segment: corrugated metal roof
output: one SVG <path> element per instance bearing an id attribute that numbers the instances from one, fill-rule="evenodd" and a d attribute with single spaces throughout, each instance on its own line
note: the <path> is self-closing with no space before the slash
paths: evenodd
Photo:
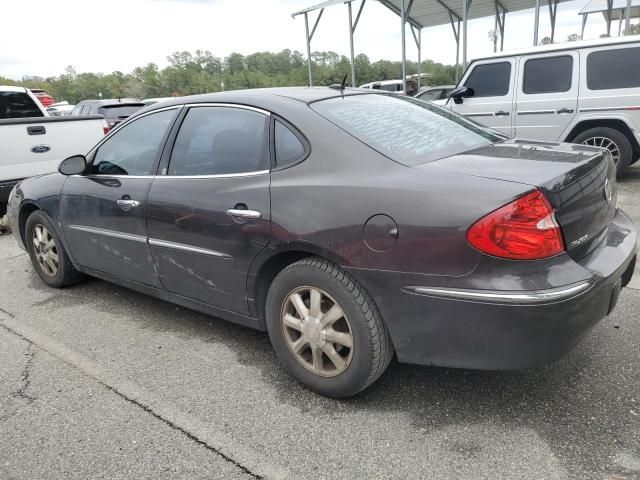
<path id="1" fill-rule="evenodd" d="M 449 11 L 456 17 L 462 19 L 463 0 L 414 0 L 407 21 L 420 28 L 424 28 L 446 24 L 450 23 Z M 472 0 L 467 16 L 468 20 L 494 16 L 496 12 L 494 0 Z M 508 12 L 520 11 L 535 7 L 535 0 L 498 0 L 499 4 Z M 329 0 L 294 13 L 294 16 L 338 4 L 343 4 L 355 1 L 356 0 Z M 397 14 L 401 11 L 402 0 L 377 0 Z M 547 6 L 549 0 L 541 0 L 541 6 Z M 626 0 L 614 0 L 614 2 L 626 2 Z M 409 6 L 410 0 L 405 0 L 405 4 Z M 568 1 L 570 0 L 559 0 L 559 3 Z M 640 0 L 631 0 L 635 2 L 640 2 Z M 602 0 L 605 4 L 607 0 Z M 596 2 L 601 0 L 592 0 Z"/>
<path id="2" fill-rule="evenodd" d="M 591 0 L 588 4 L 579 11 L 580 15 L 595 13 L 601 13 L 606 14 L 607 10 L 607 0 Z M 627 4 L 627 0 L 613 0 L 612 15 L 612 19 L 619 19 L 621 15 L 621 10 L 623 17 Z M 631 0 L 631 19 L 640 16 L 640 0 Z"/>

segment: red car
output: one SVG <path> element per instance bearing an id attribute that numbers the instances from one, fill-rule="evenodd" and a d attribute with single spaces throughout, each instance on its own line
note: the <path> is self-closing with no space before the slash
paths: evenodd
<path id="1" fill-rule="evenodd" d="M 38 99 L 45 108 L 49 107 L 50 105 L 54 103 L 54 100 L 52 96 L 51 96 L 45 91 L 41 89 L 30 89 L 31 91 Z"/>

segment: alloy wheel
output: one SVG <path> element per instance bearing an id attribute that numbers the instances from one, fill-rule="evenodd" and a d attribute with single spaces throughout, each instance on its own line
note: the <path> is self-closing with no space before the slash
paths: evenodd
<path id="1" fill-rule="evenodd" d="M 620 151 L 618 146 L 610 138 L 599 136 L 595 137 L 591 137 L 584 140 L 581 144 L 603 148 L 607 149 L 611 154 L 613 158 L 615 164 L 617 165 L 620 159 Z"/>
<path id="2" fill-rule="evenodd" d="M 59 268 L 59 260 L 57 247 L 51 234 L 43 224 L 36 224 L 33 229 L 32 238 L 32 247 L 37 261 L 42 271 L 48 276 L 53 277 L 57 275 Z"/>
<path id="3" fill-rule="evenodd" d="M 341 306 L 330 296 L 324 291 L 318 288 L 305 286 L 294 290 L 288 294 L 283 303 L 281 318 L 283 334 L 288 347 L 298 362 L 308 370 L 320 376 L 327 377 L 334 377 L 344 372 L 348 367 L 352 358 L 354 342 L 350 324 Z"/>

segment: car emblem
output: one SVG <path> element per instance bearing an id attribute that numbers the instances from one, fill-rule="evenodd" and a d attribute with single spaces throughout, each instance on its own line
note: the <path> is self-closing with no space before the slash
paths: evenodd
<path id="1" fill-rule="evenodd" d="M 51 150 L 51 148 L 50 146 L 41 144 L 42 145 L 36 145 L 31 148 L 31 152 L 36 153 L 45 153 Z"/>
<path id="2" fill-rule="evenodd" d="M 607 203 L 610 203 L 612 199 L 612 188 L 610 183 L 608 179 L 606 179 L 604 184 L 604 188 L 603 193 L 604 193 L 604 197 Z"/>

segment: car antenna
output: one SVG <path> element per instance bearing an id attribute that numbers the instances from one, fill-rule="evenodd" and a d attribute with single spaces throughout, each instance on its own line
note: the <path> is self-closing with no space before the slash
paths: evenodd
<path id="1" fill-rule="evenodd" d="M 334 84 L 330 85 L 330 88 L 336 89 L 343 90 L 346 88 L 346 83 L 348 75 L 349 74 L 345 74 L 341 83 L 342 84 Z"/>

